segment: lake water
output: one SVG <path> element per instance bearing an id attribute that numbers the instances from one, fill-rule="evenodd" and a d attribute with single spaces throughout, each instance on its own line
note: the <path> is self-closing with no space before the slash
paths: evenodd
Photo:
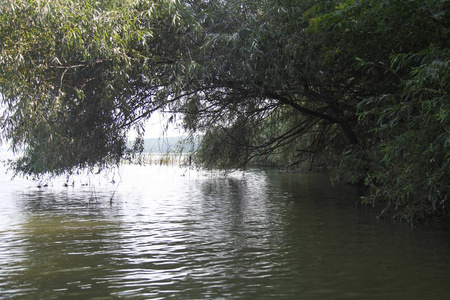
<path id="1" fill-rule="evenodd" d="M 105 175 L 71 178 L 68 187 L 63 186 L 64 179 L 56 180 L 47 187 L 38 188 L 35 183 L 21 179 L 10 180 L 11 174 L 5 175 L 3 166 L 0 172 L 0 299 L 314 299 L 450 299 L 450 230 L 448 224 L 433 224 L 421 225 L 414 229 L 407 225 L 376 220 L 373 209 L 354 207 L 358 197 L 355 191 L 347 187 L 331 185 L 324 174 L 314 173 L 306 174 L 259 170 L 232 173 L 225 176 L 216 172 L 203 172 L 175 167 L 124 165 L 120 169 Z"/>

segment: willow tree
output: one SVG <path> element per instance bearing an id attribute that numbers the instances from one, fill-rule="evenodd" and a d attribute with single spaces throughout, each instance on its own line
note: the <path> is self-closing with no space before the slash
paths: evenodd
<path id="1" fill-rule="evenodd" d="M 355 120 L 354 107 L 340 104 L 343 95 L 334 95 L 329 85 L 338 86 L 342 84 L 321 70 L 321 63 L 314 60 L 315 45 L 304 31 L 309 27 L 309 21 L 301 16 L 312 5 L 286 2 L 273 3 L 249 1 L 102 1 L 22 1 L 4 1 L 1 16 L 1 38 L 3 44 L 1 58 L 2 77 L 1 88 L 6 109 L 2 119 L 3 136 L 12 142 L 13 149 L 25 148 L 24 156 L 15 165 L 17 170 L 29 175 L 56 174 L 119 162 L 124 152 L 127 132 L 134 126 L 138 126 L 158 108 L 183 114 L 186 130 L 206 132 L 202 158 L 210 165 L 220 163 L 210 145 L 214 144 L 210 137 L 224 137 L 229 147 L 222 153 L 232 159 L 226 167 L 245 165 L 253 156 L 273 154 L 277 149 L 291 145 L 310 132 L 306 151 L 316 150 L 321 139 L 327 135 L 332 141 L 341 132 L 349 144 L 357 140 L 349 123 Z"/>
<path id="2" fill-rule="evenodd" d="M 13 150 L 24 149 L 23 157 L 15 163 L 16 170 L 28 175 L 61 174 L 83 168 L 103 167 L 119 162 L 124 153 L 127 133 L 133 126 L 137 126 L 154 111 L 162 106 L 165 99 L 158 97 L 172 76 L 161 69 L 179 57 L 176 43 L 170 41 L 178 39 L 176 25 L 178 18 L 172 11 L 177 4 L 151 1 L 3 1 L 1 5 L 0 21 L 1 27 L 0 38 L 2 45 L 0 56 L 1 67 L 0 92 L 3 97 L 4 112 L 1 121 L 3 137 L 11 142 Z"/>
<path id="3" fill-rule="evenodd" d="M 386 206 L 381 216 L 388 216 L 392 211 L 395 218 L 412 222 L 434 215 L 450 215 L 450 149 L 449 52 L 450 7 L 448 1 L 384 1 L 343 1 L 331 11 L 319 5 L 312 11 L 314 31 L 323 33 L 322 38 L 327 50 L 325 56 L 328 60 L 337 62 L 354 57 L 353 67 L 362 70 L 360 83 L 368 93 L 357 104 L 359 118 L 358 129 L 360 144 L 348 147 L 339 169 L 355 182 L 362 180 L 370 187 L 370 193 L 365 199 L 366 203 L 384 202 Z"/>
<path id="4" fill-rule="evenodd" d="M 381 215 L 386 216 L 392 211 L 395 218 L 412 222 L 434 215 L 449 215 L 450 211 L 450 87 L 449 83 L 450 67 L 449 33 L 450 27 L 450 6 L 448 1 L 371 1 L 359 3 L 355 1 L 342 6 L 340 10 L 329 16 L 332 23 L 342 22 L 347 31 L 341 30 L 341 43 L 346 43 L 344 47 L 361 50 L 359 56 L 360 65 L 370 77 L 365 82 L 373 85 L 373 95 L 362 100 L 358 105 L 361 126 L 369 126 L 370 142 L 364 149 L 366 155 L 373 158 L 372 165 L 366 171 L 365 183 L 371 188 L 371 193 L 364 199 L 368 203 L 383 200 L 387 206 Z M 364 43 L 355 43 L 351 32 L 358 33 L 366 39 L 370 49 L 365 48 Z M 355 166 L 354 155 L 348 160 Z M 349 23 L 351 19 L 359 21 Z"/>
<path id="5" fill-rule="evenodd" d="M 199 157 L 205 165 L 222 167 L 243 166 L 257 158 L 273 161 L 284 153 L 290 153 L 284 157 L 284 164 L 297 164 L 302 157 L 314 155 L 319 149 L 334 149 L 340 152 L 344 144 L 356 144 L 358 140 L 353 128 L 356 121 L 356 103 L 365 94 L 352 88 L 358 83 L 350 78 L 358 78 L 358 70 L 337 66 L 326 68 L 321 60 L 319 35 L 308 29 L 311 23 L 309 18 L 303 15 L 314 6 L 314 1 L 213 1 L 190 7 L 197 21 L 198 49 L 188 54 L 191 59 L 182 69 L 184 95 L 172 107 L 184 114 L 186 128 L 190 130 L 201 130 L 205 133 Z M 356 97 L 351 101 L 347 101 L 351 95 Z"/>

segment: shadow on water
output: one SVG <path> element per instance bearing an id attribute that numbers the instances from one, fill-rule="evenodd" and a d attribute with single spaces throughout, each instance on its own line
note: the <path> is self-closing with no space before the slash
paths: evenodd
<path id="1" fill-rule="evenodd" d="M 118 298 L 151 299 L 166 298 L 195 299 L 211 298 L 240 299 L 270 298 L 321 299 L 447 299 L 450 288 L 450 244 L 448 227 L 423 226 L 413 230 L 408 226 L 375 219 L 376 212 L 355 206 L 357 192 L 342 186 L 332 186 L 323 174 L 305 174 L 255 170 L 247 172 L 237 172 L 225 177 L 214 173 L 181 170 L 174 167 L 153 167 L 124 166 L 119 187 L 103 183 L 95 186 L 95 200 L 91 200 L 93 187 L 53 187 L 42 189 L 21 186 L 1 193 L 0 212 L 0 226 L 0 298 L 55 299 L 68 298 L 113 299 Z M 114 193 L 114 202 L 108 201 Z"/>

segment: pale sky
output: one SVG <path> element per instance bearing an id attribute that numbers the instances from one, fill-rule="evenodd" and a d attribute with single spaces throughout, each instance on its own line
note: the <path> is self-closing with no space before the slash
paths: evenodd
<path id="1" fill-rule="evenodd" d="M 146 122 L 144 138 L 153 138 L 172 137 L 176 137 L 181 136 L 185 134 L 183 129 L 177 128 L 176 123 L 170 123 L 168 129 L 165 133 L 163 129 L 167 126 L 168 120 L 170 116 L 169 114 L 163 114 L 159 112 L 154 112 L 150 119 Z M 130 131 L 129 136 L 130 141 L 136 137 L 136 132 Z"/>

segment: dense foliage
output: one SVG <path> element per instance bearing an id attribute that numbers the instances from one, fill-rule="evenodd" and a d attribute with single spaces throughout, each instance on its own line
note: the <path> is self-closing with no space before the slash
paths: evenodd
<path id="1" fill-rule="evenodd" d="M 327 0 L 322 1 L 286 0 L 256 1 L 155 0 L 103 1 L 86 0 L 20 1 L 4 0 L 0 6 L 0 92 L 3 98 L 2 137 L 11 142 L 13 150 L 24 149 L 23 157 L 13 164 L 18 173 L 34 176 L 70 173 L 83 168 L 100 168 L 120 162 L 126 151 L 127 134 L 134 127 L 143 133 L 143 125 L 153 112 L 160 110 L 174 114 L 174 122 L 180 116 L 186 131 L 204 134 L 202 145 L 195 157 L 202 166 L 223 168 L 240 167 L 253 163 L 293 166 L 305 164 L 309 167 L 326 164 L 338 170 L 338 178 L 371 187 L 365 202 L 386 201 L 385 215 L 394 208 L 396 218 L 413 221 L 432 215 L 449 213 L 450 149 L 448 82 L 450 6 L 448 1 L 390 0 Z"/>
<path id="2" fill-rule="evenodd" d="M 365 98 L 357 105 L 362 126 L 370 126 L 368 133 L 373 136 L 364 138 L 372 143 L 364 146 L 363 163 L 366 173 L 356 172 L 371 188 L 370 195 L 364 198 L 366 202 L 373 203 L 380 199 L 386 200 L 387 204 L 383 215 L 394 209 L 396 218 L 412 222 L 436 214 L 449 214 L 450 162 L 450 133 L 449 114 L 450 110 L 449 87 L 449 43 L 448 30 L 450 25 L 448 1 L 381 1 L 372 3 L 364 12 L 363 27 L 367 31 L 363 35 L 376 42 L 386 50 L 378 49 L 365 49 L 356 55 L 366 73 L 370 76 L 365 83 L 374 85 L 373 95 Z M 358 5 L 350 5 L 344 10 L 350 14 L 360 14 Z M 358 48 L 352 37 L 342 40 L 354 49 Z M 355 165 L 354 160 L 355 154 L 349 160 Z M 356 156 L 362 157 L 360 151 Z"/>

